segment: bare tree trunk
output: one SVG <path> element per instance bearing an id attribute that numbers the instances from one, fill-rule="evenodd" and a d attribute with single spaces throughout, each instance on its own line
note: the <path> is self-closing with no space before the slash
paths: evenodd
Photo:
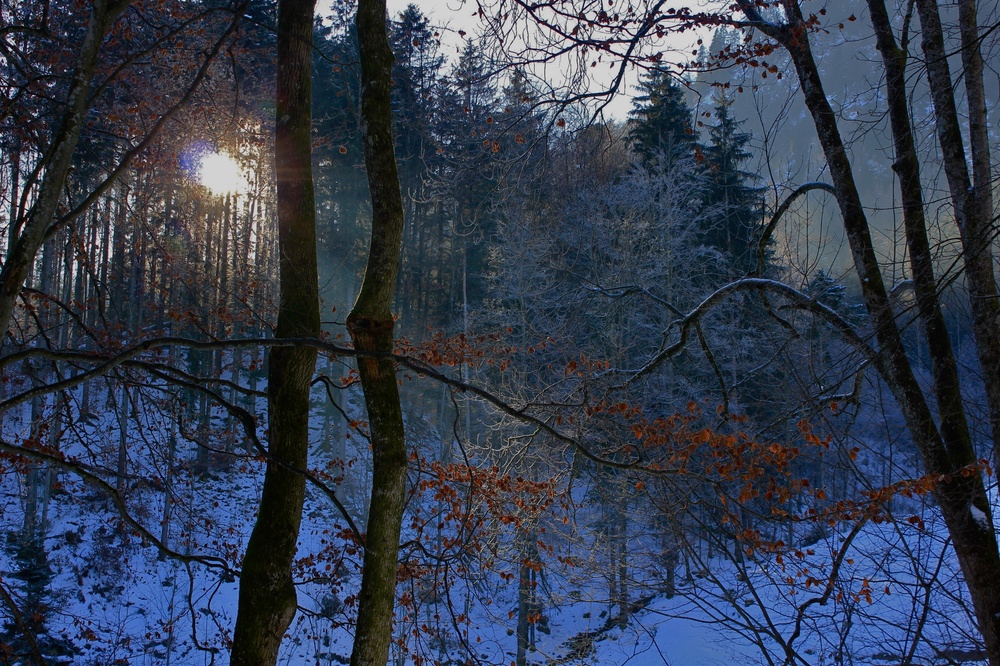
<path id="1" fill-rule="evenodd" d="M 128 439 L 130 398 L 127 385 L 122 381 L 120 391 L 121 398 L 116 406 L 119 426 L 119 442 L 116 467 L 116 490 L 119 496 L 126 497 L 128 490 L 127 482 L 128 472 Z"/>
<path id="2" fill-rule="evenodd" d="M 0 347 L 6 338 L 16 300 L 23 284 L 30 271 L 56 210 L 83 125 L 90 98 L 90 84 L 97 66 L 97 58 L 103 38 L 116 18 L 128 5 L 128 0 L 95 0 L 70 86 L 66 105 L 59 128 L 52 145 L 36 200 L 28 212 L 17 239 L 9 238 L 10 249 L 0 274 Z"/>
<path id="3" fill-rule="evenodd" d="M 988 227 L 993 213 L 993 185 L 991 175 L 991 158 L 984 77 L 984 63 L 980 46 L 981 38 L 979 30 L 975 0 L 958 0 L 962 58 L 966 91 L 970 132 L 969 140 L 972 159 L 972 170 L 975 189 L 974 196 L 977 219 Z"/>
<path id="4" fill-rule="evenodd" d="M 200 391 L 197 395 L 197 406 L 196 449 L 194 468 L 196 473 L 203 474 L 208 471 L 211 456 L 208 445 L 211 426 L 211 412 L 207 394 Z M 213 351 L 200 351 L 196 352 L 200 356 L 199 370 L 208 374 L 208 363 Z"/>
<path id="5" fill-rule="evenodd" d="M 101 240 L 101 249 L 99 259 L 100 268 L 94 290 L 93 295 L 97 302 L 97 308 L 94 321 L 103 320 L 106 315 L 110 293 L 108 286 L 108 273 L 112 258 L 113 248 L 111 244 L 112 236 L 111 223 L 113 215 L 113 196 L 107 195 L 104 213 L 104 221 Z"/>
<path id="6" fill-rule="evenodd" d="M 852 166 L 837 125 L 837 117 L 827 99 L 811 49 L 806 25 L 797 0 L 784 0 L 783 4 L 789 24 L 779 25 L 764 21 L 751 0 L 738 0 L 739 7 L 763 32 L 783 46 L 791 56 L 829 168 L 865 302 L 879 347 L 878 369 L 895 396 L 915 444 L 922 457 L 926 472 L 939 479 L 935 492 L 970 593 L 992 666 L 1000 666 L 1000 598 L 994 592 L 1000 588 L 1000 556 L 992 524 L 990 507 L 981 475 L 977 472 L 977 459 L 971 444 L 962 405 L 953 403 L 954 393 L 947 387 L 950 346 L 945 350 L 939 340 L 929 345 L 929 354 L 934 355 L 935 381 L 939 399 L 940 428 L 908 361 L 871 239 L 869 224 L 856 187 Z M 932 301 L 919 305 L 928 333 L 935 327 Z M 925 294 L 921 297 L 933 300 L 936 296 Z"/>
<path id="7" fill-rule="evenodd" d="M 49 476 L 42 462 L 30 461 L 27 466 L 25 515 L 23 531 L 26 539 L 43 538 L 45 528 L 42 513 L 42 497 L 48 493 L 47 487 Z M 47 399 L 39 394 L 31 400 L 31 437 L 38 446 L 42 445 L 46 424 L 44 419 Z M 42 268 L 39 284 L 40 291 L 46 294 L 51 292 L 54 273 L 55 250 L 54 241 L 43 245 Z M 38 367 L 26 366 L 33 385 L 42 386 L 51 382 L 52 368 L 50 363 L 43 360 Z M 50 311 L 43 307 L 36 313 L 43 330 L 51 327 Z"/>
<path id="8" fill-rule="evenodd" d="M 541 605 L 538 600 L 537 586 L 538 582 L 539 557 L 537 547 L 538 532 L 535 526 L 528 527 L 518 526 L 515 538 L 515 547 L 518 559 L 519 582 L 518 590 L 516 666 L 525 666 L 527 662 L 527 653 L 535 649 L 537 625 L 541 616 Z"/>
<path id="9" fill-rule="evenodd" d="M 174 497 L 174 469 L 177 445 L 177 421 L 181 414 L 172 414 L 168 444 L 167 458 L 165 463 L 164 478 L 164 504 L 161 523 L 160 541 L 165 547 L 169 547 L 170 523 L 173 511 Z M 159 560 L 165 560 L 166 552 L 160 552 Z"/>
<path id="10" fill-rule="evenodd" d="M 619 598 L 618 603 L 618 623 L 621 628 L 627 627 L 630 611 L 628 577 L 628 559 L 627 516 L 623 510 L 618 515 L 618 523 L 616 527 L 617 549 L 617 569 Z"/>
<path id="11" fill-rule="evenodd" d="M 962 442 L 961 446 L 971 451 L 972 443 L 963 404 L 957 365 L 940 303 L 927 230 L 918 158 L 911 129 L 905 80 L 906 53 L 896 45 L 884 0 L 868 0 L 873 25 L 885 69 L 890 120 L 897 158 L 893 168 L 899 178 L 905 233 L 918 308 L 927 342 L 934 383 L 933 388 L 938 407 L 941 432 L 943 440 Z"/>
<path id="12" fill-rule="evenodd" d="M 259 512 L 244 559 L 231 662 L 232 666 L 258 666 L 276 663 L 282 637 L 293 619 L 297 605 L 292 573 L 305 493 L 303 470 L 307 467 L 310 390 L 317 354 L 313 346 L 272 348 L 269 357 L 268 393 L 269 407 L 269 454 Z M 314 0 L 279 0 L 275 154 L 279 235 L 280 297 L 276 337 L 319 337 L 320 329 L 314 195 L 311 160 L 311 53 Z"/>
<path id="13" fill-rule="evenodd" d="M 973 172 L 970 176 L 938 8 L 936 0 L 918 0 L 916 4 L 921 24 L 922 45 L 926 58 L 928 77 L 934 105 L 937 131 L 956 221 L 960 232 L 977 349 L 985 386 L 995 454 L 1000 454 L 1000 336 L 995 335 L 1000 311 L 1000 297 L 995 279 L 992 249 L 992 186 L 982 62 L 974 2 L 963 0 L 959 3 L 962 60 L 969 108 L 970 142 Z"/>
<path id="14" fill-rule="evenodd" d="M 386 0 L 359 0 L 356 20 L 362 71 L 362 112 L 365 161 L 373 210 L 370 252 L 364 280 L 357 300 L 346 322 L 357 351 L 386 355 L 392 352 L 394 322 L 391 310 L 400 259 L 404 214 L 391 128 L 391 70 L 393 57 L 386 34 Z M 358 365 L 370 424 L 373 458 L 373 475 L 355 639 L 350 666 L 384 666 L 388 659 L 394 607 L 398 551 L 405 497 L 407 462 L 402 414 L 393 360 L 375 356 L 359 356 Z"/>
<path id="15" fill-rule="evenodd" d="M 126 253 L 124 232 L 127 227 L 126 218 L 127 202 L 131 188 L 124 178 L 119 180 L 117 188 L 117 196 L 114 203 L 114 219 L 111 240 L 111 257 L 108 263 L 108 272 L 106 284 L 110 284 L 108 303 L 119 319 L 124 318 L 126 294 L 124 290 L 127 284 L 125 273 L 125 257 Z"/>
<path id="16" fill-rule="evenodd" d="M 41 462 L 32 461 L 27 464 L 27 472 L 25 482 L 25 494 L 23 533 L 25 540 L 38 538 L 42 531 L 42 521 L 40 517 L 39 503 L 40 491 L 43 475 Z M 41 396 L 35 396 L 31 402 L 31 437 L 40 444 L 43 434 L 45 399 Z M 47 372 L 39 373 L 37 369 L 31 369 L 30 374 L 34 385 L 40 385 L 45 379 Z"/>
<path id="17" fill-rule="evenodd" d="M 8 234 L 7 243 L 8 241 L 7 254 L 13 252 L 21 225 L 19 204 L 20 198 L 20 185 L 21 147 L 19 141 L 11 147 L 9 157 L 11 165 L 11 178 Z"/>

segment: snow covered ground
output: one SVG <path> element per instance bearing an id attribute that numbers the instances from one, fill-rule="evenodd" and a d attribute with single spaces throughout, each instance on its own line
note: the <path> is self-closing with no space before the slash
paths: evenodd
<path id="1" fill-rule="evenodd" d="M 658 541 L 645 533 L 641 515 L 630 519 L 628 617 L 622 621 L 620 600 L 611 600 L 605 555 L 587 525 L 596 520 L 580 489 L 573 522 L 546 533 L 537 593 L 540 611 L 527 664 L 610 664 L 692 666 L 787 663 L 802 664 L 977 664 L 974 625 L 943 527 L 928 500 L 897 498 L 892 506 L 896 521 L 840 525 L 807 544 L 791 543 L 781 563 L 774 554 L 745 558 L 692 541 L 676 565 L 676 595 L 665 594 Z M 51 568 L 45 622 L 47 632 L 77 650 L 61 662 L 87 665 L 226 664 L 239 582 L 223 568 L 166 558 L 118 520 L 114 509 L 100 491 L 62 471 L 46 504 L 45 554 Z M 491 525 L 491 538 L 479 555 L 450 570 L 429 568 L 401 583 L 400 596 L 410 598 L 399 610 L 393 664 L 458 663 L 510 664 L 515 661 L 518 597 L 517 570 L 510 529 Z M 343 535 L 344 525 L 326 496 L 310 491 L 302 529 L 297 577 L 301 609 L 283 646 L 281 664 L 344 664 L 350 653 L 352 600 L 358 586 L 359 552 Z M 177 468 L 172 472 L 173 503 L 167 542 L 180 553 L 213 557 L 235 567 L 249 534 L 260 489 L 262 465 L 250 455 L 196 469 L 196 448 L 181 437 Z M 160 535 L 164 506 L 164 467 L 170 430 L 151 411 L 131 434 L 128 502 L 133 514 L 153 535 Z M 23 603 L 27 592 L 16 554 L 25 514 L 25 469 L 8 460 L 2 477 L 2 518 L 7 537 L 0 562 L 3 584 Z M 63 435 L 66 453 L 86 461 L 92 470 L 108 479 L 119 442 L 113 411 L 76 424 Z M 362 519 L 357 497 L 363 496 L 366 446 L 357 436 L 345 452 L 353 459 L 354 498 L 347 502 Z M 3 437 L 22 442 L 31 432 L 27 412 L 3 422 Z M 319 447 L 313 459 L 315 469 L 336 472 L 330 447 Z M 430 426 L 411 423 L 411 431 L 438 445 L 441 438 Z M 434 503 L 414 496 L 410 513 Z M 316 441 L 322 442 L 323 418 L 314 422 Z M 219 415 L 213 422 L 219 436 L 226 423 Z M 488 560 L 492 569 L 479 571 L 471 565 Z M 839 555 L 837 580 L 826 589 Z M 346 410 L 358 412 L 358 404 L 346 401 Z"/>

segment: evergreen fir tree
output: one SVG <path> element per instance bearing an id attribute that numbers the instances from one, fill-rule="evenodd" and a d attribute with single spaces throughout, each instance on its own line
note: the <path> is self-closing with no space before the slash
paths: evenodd
<path id="1" fill-rule="evenodd" d="M 757 261 L 757 237 L 761 219 L 762 189 L 751 184 L 759 177 L 742 169 L 752 155 L 748 149 L 752 136 L 741 130 L 742 122 L 729 115 L 732 98 L 720 93 L 715 98 L 714 115 L 717 121 L 709 129 L 709 144 L 701 149 L 705 159 L 705 183 L 704 202 L 707 218 L 711 221 L 704 234 L 705 245 L 716 248 L 728 255 L 733 275 L 746 275 L 755 268 Z"/>
<path id="2" fill-rule="evenodd" d="M 38 648 L 50 664 L 70 664 L 75 650 L 67 637 L 52 634 L 48 626 L 49 615 L 53 606 L 53 595 L 51 588 L 54 573 L 49 563 L 41 532 L 13 535 L 8 547 L 17 568 L 9 577 L 20 581 L 20 613 L 24 624 L 33 636 Z M 16 655 L 30 655 L 32 651 L 29 641 L 17 623 L 11 619 L 4 624 L 0 637 L 0 641 Z"/>
<path id="3" fill-rule="evenodd" d="M 393 109 L 395 152 L 403 198 L 405 221 L 403 247 L 399 277 L 398 294 L 402 327 L 414 322 L 441 326 L 448 316 L 449 302 L 446 284 L 453 258 L 453 244 L 449 234 L 445 208 L 431 193 L 430 184 L 442 166 L 436 136 L 436 125 L 440 116 L 439 82 L 444 59 L 439 50 L 440 44 L 428 19 L 416 5 L 409 4 L 389 26 L 389 41 L 396 58 L 393 70 Z"/>
<path id="4" fill-rule="evenodd" d="M 513 143 L 508 138 L 504 144 L 504 162 L 509 165 L 517 164 L 516 169 L 506 168 L 508 184 L 531 196 L 540 196 L 544 172 L 544 164 L 548 148 L 546 132 L 546 115 L 536 107 L 539 95 L 528 77 L 522 69 L 514 69 L 507 85 L 502 89 L 501 101 L 503 112 L 500 121 L 503 132 L 513 136 Z"/>
<path id="5" fill-rule="evenodd" d="M 654 70 L 645 76 L 639 87 L 640 94 L 634 99 L 634 107 L 630 114 L 632 125 L 628 135 L 630 144 L 642 168 L 663 173 L 670 172 L 682 159 L 694 156 L 698 136 L 692 124 L 692 113 L 684 99 L 684 91 L 669 74 L 661 70 Z"/>
<path id="6" fill-rule="evenodd" d="M 393 90 L 394 116 L 397 129 L 397 159 L 400 163 L 402 179 L 418 178 L 421 165 L 417 163 L 427 156 L 425 152 L 429 144 L 435 108 L 434 92 L 444 60 L 439 51 L 439 43 L 427 18 L 416 5 L 409 4 L 391 24 L 389 38 L 396 60 L 393 72 Z M 404 182 L 403 188 L 413 184 Z"/>
<path id="7" fill-rule="evenodd" d="M 368 215 L 368 186 L 362 166 L 363 158 L 358 104 L 360 99 L 360 69 L 358 65 L 357 40 L 355 28 L 342 21 L 332 23 L 316 22 L 314 35 L 313 80 L 313 124 L 319 139 L 314 145 L 313 159 L 320 269 L 323 299 L 343 308 L 354 298 L 364 261 L 364 221 Z"/>
<path id="8" fill-rule="evenodd" d="M 821 268 L 809 281 L 805 292 L 820 303 L 829 307 L 853 323 L 861 323 L 865 318 L 865 312 L 862 304 L 851 299 L 846 285 Z"/>
<path id="9" fill-rule="evenodd" d="M 496 232 L 496 222 L 492 206 L 497 186 L 497 153 L 492 152 L 494 143 L 503 129 L 494 121 L 498 105 L 496 82 L 487 73 L 485 62 L 486 57 L 481 47 L 468 39 L 452 71 L 441 81 L 441 114 L 435 130 L 441 144 L 440 151 L 445 166 L 438 174 L 437 188 L 453 202 L 453 224 L 458 246 L 464 253 L 465 287 L 461 298 L 475 304 L 481 303 L 486 290 L 485 279 L 487 254 Z"/>

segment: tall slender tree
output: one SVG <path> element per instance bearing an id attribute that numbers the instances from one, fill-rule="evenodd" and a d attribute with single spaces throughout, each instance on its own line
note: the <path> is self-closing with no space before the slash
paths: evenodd
<path id="1" fill-rule="evenodd" d="M 60 125 L 47 152 L 46 167 L 39 186 L 38 194 L 22 222 L 12 218 L 8 241 L 10 249 L 0 272 L 0 344 L 4 344 L 17 297 L 32 267 L 55 215 L 85 120 L 85 115 L 90 103 L 90 85 L 98 66 L 98 58 L 104 38 L 114 22 L 129 4 L 128 0 L 97 0 L 92 7 L 84 39 L 81 43 L 78 62 L 72 78 Z"/>
<path id="2" fill-rule="evenodd" d="M 405 321 L 442 324 L 442 304 L 447 302 L 447 296 L 435 292 L 440 283 L 437 279 L 447 268 L 450 244 L 445 237 L 445 209 L 430 191 L 430 184 L 442 161 L 435 134 L 440 112 L 439 81 L 444 59 L 439 50 L 439 41 L 427 17 L 416 5 L 410 4 L 389 24 L 389 43 L 395 56 L 392 95 L 396 154 L 405 215 L 404 236 L 399 279 L 399 310 Z"/>
<path id="3" fill-rule="evenodd" d="M 394 612 L 398 552 L 405 501 L 407 460 L 402 412 L 394 364 L 392 359 L 394 319 L 391 312 L 402 245 L 404 210 L 393 144 L 391 99 L 393 55 L 386 34 L 386 0 L 359 0 L 357 15 L 357 27 L 362 73 L 362 110 L 364 150 L 372 205 L 372 234 L 367 267 L 359 296 L 347 320 L 348 330 L 359 355 L 358 364 L 370 426 L 373 463 L 372 484 L 355 639 L 351 657 L 351 666 L 383 666 L 388 660 Z"/>
<path id="4" fill-rule="evenodd" d="M 256 666 L 276 663 L 280 643 L 296 612 L 297 602 L 292 573 L 305 494 L 305 471 L 308 455 L 310 390 L 317 354 L 314 346 L 272 347 L 268 360 L 269 454 L 258 516 L 244 558 L 231 662 L 235 666 Z M 275 143 L 280 297 L 276 337 L 319 338 L 320 327 L 311 131 L 311 79 L 314 0 L 280 0 L 278 8 L 278 44 Z"/>
<path id="5" fill-rule="evenodd" d="M 484 54 L 480 46 L 469 39 L 465 44 L 453 69 L 442 81 L 438 131 L 441 137 L 442 166 L 436 175 L 436 189 L 452 203 L 452 226 L 458 251 L 462 253 L 461 266 L 455 268 L 462 271 L 461 286 L 456 279 L 454 291 L 461 289 L 461 299 L 464 304 L 481 302 L 485 291 L 486 258 L 496 231 L 493 207 L 497 185 L 496 154 L 491 152 L 494 139 L 499 130 L 494 115 L 498 106 L 496 84 L 488 74 Z"/>
<path id="6" fill-rule="evenodd" d="M 872 239 L 871 227 L 857 188 L 854 169 L 824 86 L 809 36 L 811 18 L 804 15 L 798 0 L 783 0 L 784 20 L 768 21 L 750 0 L 738 0 L 737 4 L 754 26 L 789 53 L 828 165 L 863 296 L 879 347 L 878 369 L 897 400 L 927 473 L 937 480 L 935 492 L 967 584 L 991 666 L 1000 666 L 1000 598 L 994 593 L 1000 586 L 1000 557 L 990 504 L 972 441 L 953 349 L 941 312 L 940 294 L 935 280 L 919 178 L 919 165 L 908 108 L 905 68 L 906 56 L 897 45 L 884 3 L 880 0 L 868 1 L 887 75 L 886 82 L 896 157 L 895 167 L 903 199 L 904 227 L 921 321 L 928 343 L 934 380 L 931 397 L 924 393 L 907 354 Z M 924 3 L 922 14 L 925 45 L 939 38 L 933 20 L 938 9 L 927 11 L 933 3 Z M 942 152 L 961 151 L 961 137 L 949 133 L 942 137 Z M 930 398 L 936 402 L 937 416 L 931 408 Z M 956 216 L 964 211 L 956 206 Z"/>
<path id="7" fill-rule="evenodd" d="M 978 356 L 985 386 L 995 456 L 1000 455 L 1000 336 L 995 335 L 1000 309 L 1000 298 L 996 278 L 996 261 L 993 249 L 996 219 L 993 204 L 994 179 L 989 137 L 981 39 L 975 2 L 964 0 L 959 1 L 959 42 L 968 113 L 968 151 L 964 139 L 938 3 L 921 0 L 915 4 L 921 24 L 922 47 L 927 58 L 927 76 L 934 107 L 935 123 L 955 219 L 960 235 Z M 907 55 L 891 42 L 884 47 L 905 73 Z"/>

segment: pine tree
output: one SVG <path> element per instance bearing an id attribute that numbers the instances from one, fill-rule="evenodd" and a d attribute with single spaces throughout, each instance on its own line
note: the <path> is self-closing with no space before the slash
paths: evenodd
<path id="1" fill-rule="evenodd" d="M 669 74 L 661 70 L 655 70 L 646 75 L 638 87 L 640 94 L 634 99 L 634 107 L 630 114 L 632 126 L 627 137 L 641 167 L 663 173 L 669 172 L 682 160 L 693 156 L 698 136 L 692 124 L 692 113 L 684 99 L 684 91 Z"/>
<path id="2" fill-rule="evenodd" d="M 719 93 L 715 98 L 714 116 L 717 122 L 708 129 L 709 143 L 702 148 L 705 160 L 705 183 L 704 202 L 707 218 L 711 221 L 704 234 L 705 245 L 716 248 L 728 255 L 733 275 L 746 275 L 755 268 L 757 260 L 756 243 L 761 217 L 762 189 L 751 184 L 759 177 L 742 169 L 752 155 L 748 149 L 752 136 L 740 129 L 743 123 L 730 115 L 731 98 Z"/>
<path id="3" fill-rule="evenodd" d="M 403 196 L 405 219 L 402 262 L 400 269 L 400 318 L 404 326 L 416 321 L 440 324 L 442 311 L 447 305 L 446 289 L 442 288 L 443 278 L 451 261 L 452 244 L 445 234 L 447 227 L 440 202 L 434 199 L 428 189 L 432 173 L 441 166 L 434 134 L 439 105 L 436 93 L 444 60 L 439 51 L 440 44 L 428 19 L 416 5 L 409 4 L 389 26 L 389 40 L 394 55 L 392 99 L 395 150 Z"/>
<path id="4" fill-rule="evenodd" d="M 393 71 L 393 101 L 394 121 L 397 131 L 397 159 L 402 167 L 404 180 L 418 178 L 422 159 L 427 156 L 434 108 L 434 91 L 445 58 L 439 53 L 439 43 L 427 18 L 416 5 L 410 4 L 399 14 L 397 19 L 391 23 L 389 37 L 395 60 Z M 416 183 L 403 183 L 404 191 Z"/>
<path id="5" fill-rule="evenodd" d="M 10 546 L 12 558 L 17 568 L 9 577 L 20 580 L 22 601 L 19 609 L 24 626 L 31 634 L 37 647 L 51 664 L 71 663 L 75 650 L 67 637 L 52 634 L 48 626 L 48 621 L 54 600 L 51 586 L 54 572 L 48 560 L 41 532 L 17 536 Z M 0 641 L 16 655 L 26 655 L 32 652 L 33 648 L 22 627 L 13 621 L 8 621 L 0 634 Z"/>
<path id="6" fill-rule="evenodd" d="M 314 29 L 313 88 L 314 127 L 320 139 L 313 146 L 313 162 L 317 200 L 317 231 L 319 239 L 321 282 L 325 287 L 322 296 L 340 308 L 345 307 L 356 292 L 365 257 L 363 252 L 364 222 L 368 215 L 368 188 L 364 173 L 358 102 L 360 98 L 360 69 L 357 64 L 357 36 L 353 28 L 334 29 L 337 25 L 317 22 Z"/>

